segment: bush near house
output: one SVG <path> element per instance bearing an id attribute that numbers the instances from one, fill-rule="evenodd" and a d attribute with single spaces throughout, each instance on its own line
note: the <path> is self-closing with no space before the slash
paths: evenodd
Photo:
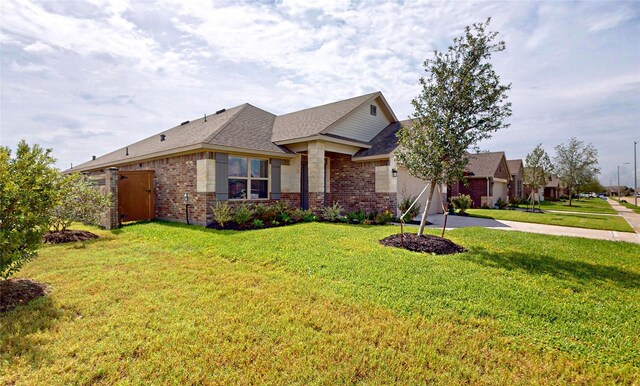
<path id="1" fill-rule="evenodd" d="M 459 214 L 464 215 L 466 214 L 466 210 L 467 210 L 471 207 L 472 203 L 472 199 L 471 199 L 470 195 L 466 195 L 462 194 L 462 195 L 456 197 L 451 200 L 452 203 L 455 209 L 459 210 Z"/>
<path id="2" fill-rule="evenodd" d="M 212 208 L 213 221 L 207 228 L 234 230 L 245 230 L 269 228 L 294 224 L 304 222 L 320 221 L 370 225 L 384 225 L 394 220 L 393 212 L 389 208 L 380 213 L 376 211 L 366 212 L 362 210 L 347 213 L 343 215 L 344 211 L 341 205 L 336 202 L 322 210 L 321 215 L 317 216 L 310 210 L 304 210 L 300 208 L 292 207 L 282 201 L 271 204 L 260 203 L 256 204 L 243 203 L 235 207 L 226 202 L 217 202 Z"/>

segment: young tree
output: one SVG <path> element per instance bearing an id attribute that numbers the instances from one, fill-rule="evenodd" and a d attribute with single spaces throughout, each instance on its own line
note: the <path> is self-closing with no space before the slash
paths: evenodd
<path id="1" fill-rule="evenodd" d="M 532 192 L 530 196 L 530 201 L 534 212 L 535 210 L 535 195 L 539 190 L 542 187 L 546 184 L 546 178 L 552 171 L 552 164 L 550 158 L 546 152 L 542 147 L 542 144 L 538 144 L 525 158 L 525 167 L 523 173 L 523 183 L 531 188 Z"/>
<path id="2" fill-rule="evenodd" d="M 483 23 L 478 23 L 466 28 L 462 36 L 454 38 L 453 43 L 446 52 L 434 51 L 434 58 L 425 60 L 424 66 L 429 78 L 421 78 L 422 93 L 411 101 L 415 110 L 413 124 L 400 130 L 397 135 L 399 140 L 399 149 L 396 153 L 398 161 L 404 165 L 412 176 L 429 181 L 430 187 L 418 235 L 422 235 L 436 186 L 443 184 L 452 184 L 464 179 L 463 173 L 467 163 L 466 152 L 470 147 L 476 147 L 479 141 L 488 138 L 499 129 L 509 126 L 502 121 L 511 115 L 511 103 L 506 102 L 510 85 L 501 85 L 499 76 L 495 73 L 489 60 L 494 52 L 499 52 L 505 49 L 505 42 L 493 42 L 498 33 L 487 31 L 490 19 Z"/>
<path id="3" fill-rule="evenodd" d="M 573 136 L 567 144 L 561 144 L 555 147 L 556 155 L 554 158 L 555 166 L 559 178 L 565 185 L 568 191 L 569 199 L 569 206 L 572 206 L 572 196 L 575 189 L 580 187 L 590 180 L 595 178 L 599 171 L 597 156 L 598 157 L 597 149 L 591 144 L 586 144 Z"/>
<path id="4" fill-rule="evenodd" d="M 11 158 L 10 148 L 0 147 L 0 278 L 7 279 L 21 268 L 24 263 L 36 256 L 36 249 L 41 245 L 44 233 L 49 227 L 52 208 L 56 205 L 58 198 L 56 187 L 58 172 L 52 165 L 55 161 L 50 155 L 50 149 L 45 150 L 36 144 L 30 148 L 24 140 L 18 144 L 15 158 Z"/>
<path id="5" fill-rule="evenodd" d="M 101 216 L 108 207 L 110 203 L 110 196 L 102 194 L 95 188 L 93 183 L 90 178 L 78 173 L 74 173 L 67 175 L 60 175 L 58 182 L 58 191 L 60 195 L 59 204 L 52 210 L 52 221 L 51 226 L 57 231 L 64 231 L 74 222 L 81 222 L 86 224 L 95 225 L 99 223 Z"/>

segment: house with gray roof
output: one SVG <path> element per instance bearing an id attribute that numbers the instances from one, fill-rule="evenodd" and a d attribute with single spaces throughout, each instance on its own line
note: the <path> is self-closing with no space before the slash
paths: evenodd
<path id="1" fill-rule="evenodd" d="M 115 213 L 107 217 L 113 222 L 155 218 L 177 221 L 188 221 L 204 225 L 211 222 L 213 205 L 221 200 L 232 203 L 285 201 L 292 206 L 317 210 L 338 201 L 347 211 L 397 210 L 397 201 L 407 196 L 416 196 L 427 183 L 410 176 L 404 168 L 395 162 L 394 153 L 397 146 L 396 132 L 411 121 L 399 121 L 380 91 L 278 116 L 247 103 L 186 122 L 76 166 L 66 171 L 88 173 L 117 196 L 113 204 Z M 432 213 L 442 206 L 439 202 L 432 205 Z"/>
<path id="2" fill-rule="evenodd" d="M 508 201 L 508 184 L 512 177 L 504 152 L 484 152 L 480 153 L 467 155 L 468 163 L 464 174 L 466 181 L 461 181 L 448 188 L 448 197 L 464 194 L 469 195 L 473 202 L 472 207 L 482 207 L 484 206 L 493 207 L 498 200 Z"/>
<path id="3" fill-rule="evenodd" d="M 523 159 L 515 159 L 513 160 L 507 160 L 507 165 L 511 174 L 511 178 L 508 184 L 508 195 L 510 200 L 513 200 L 515 198 L 521 200 L 525 198 L 524 193 L 523 175 L 524 169 Z"/>

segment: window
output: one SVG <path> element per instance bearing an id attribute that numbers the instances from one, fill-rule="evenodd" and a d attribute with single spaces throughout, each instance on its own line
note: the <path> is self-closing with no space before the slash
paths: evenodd
<path id="1" fill-rule="evenodd" d="M 370 114 L 376 116 L 377 114 L 377 106 L 373 105 L 370 105 Z"/>
<path id="2" fill-rule="evenodd" d="M 229 177 L 228 186 L 229 199 L 268 199 L 268 176 L 269 162 L 265 159 L 255 159 L 233 156 L 229 156 L 228 161 L 228 179 Z"/>

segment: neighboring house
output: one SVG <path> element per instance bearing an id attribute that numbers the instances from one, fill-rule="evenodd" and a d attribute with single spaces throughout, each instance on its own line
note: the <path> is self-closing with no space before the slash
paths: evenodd
<path id="1" fill-rule="evenodd" d="M 557 175 L 554 174 L 547 176 L 545 185 L 543 189 L 543 196 L 545 200 L 557 200 L 566 193 L 564 187 L 563 189 L 562 184 Z"/>
<path id="2" fill-rule="evenodd" d="M 467 181 L 466 185 L 461 181 L 455 184 L 448 189 L 448 197 L 457 196 L 461 194 L 469 194 L 473 202 L 473 207 L 479 207 L 486 206 L 493 207 L 496 202 L 500 199 L 504 201 L 508 201 L 508 185 L 511 178 L 511 175 L 504 152 L 484 152 L 486 153 L 468 154 L 469 161 L 464 174 Z"/>
<path id="3" fill-rule="evenodd" d="M 508 195 L 510 200 L 517 198 L 521 200 L 525 198 L 524 193 L 523 178 L 523 174 L 524 168 L 522 159 L 516 159 L 514 160 L 507 160 L 507 164 L 511 174 L 511 178 L 508 184 Z"/>
<path id="4" fill-rule="evenodd" d="M 620 192 L 620 196 L 622 197 L 627 196 L 633 196 L 634 192 L 634 190 L 632 187 L 628 187 L 623 185 L 617 186 L 618 185 L 614 186 L 607 186 L 605 187 L 607 196 L 618 196 L 618 191 Z"/>
<path id="5" fill-rule="evenodd" d="M 360 209 L 367 211 L 391 209 L 394 213 L 403 194 L 416 196 L 426 183 L 409 176 L 406 170 L 395 162 L 394 151 L 397 146 L 396 132 L 409 121 L 399 122 L 380 91 L 370 94 L 278 116 L 248 104 L 238 106 L 192 121 L 188 121 L 168 130 L 84 163 L 66 171 L 88 173 L 112 191 L 115 196 L 107 227 L 117 226 L 113 222 L 152 218 L 186 222 L 188 214 L 192 222 L 203 225 L 212 221 L 212 206 L 220 200 L 232 203 L 284 201 L 293 206 L 312 209 L 317 212 L 337 200 L 348 212 Z M 439 199 L 432 207 L 432 214 L 442 207 Z"/>

